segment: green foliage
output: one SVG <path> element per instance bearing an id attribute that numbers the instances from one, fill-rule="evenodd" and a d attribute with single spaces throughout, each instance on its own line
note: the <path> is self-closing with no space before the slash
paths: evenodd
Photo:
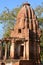
<path id="1" fill-rule="evenodd" d="M 0 17 L 0 21 L 2 19 L 4 22 L 4 32 L 3 37 L 9 37 L 10 36 L 10 32 L 12 28 L 13 30 L 16 19 L 18 13 L 21 7 L 17 7 L 19 8 L 15 8 L 11 11 L 10 12 L 8 8 L 7 7 L 7 11 L 2 12 L 2 15 Z"/>
<path id="2" fill-rule="evenodd" d="M 42 23 L 43 21 L 43 17 L 39 18 L 38 17 L 38 21 Z"/>
<path id="3" fill-rule="evenodd" d="M 4 10 L 0 16 L 0 20 L 15 20 L 15 18 L 16 18 L 19 11 L 22 6 L 12 9 L 12 11 L 8 11 L 10 10 L 6 7 L 5 6 L 6 10 Z"/>
<path id="4" fill-rule="evenodd" d="M 41 22 L 43 22 L 43 4 L 42 4 L 38 6 L 34 9 L 37 17 L 38 17 L 38 21 Z"/>
<path id="5" fill-rule="evenodd" d="M 43 17 L 42 13 L 43 15 L 43 4 L 42 4 L 38 6 L 34 9 L 38 18 L 42 18 Z"/>
<path id="6" fill-rule="evenodd" d="M 13 20 L 6 20 L 8 21 L 4 22 L 5 23 L 3 28 L 4 30 L 3 38 L 4 37 L 9 37 L 10 35 L 11 30 L 12 28 L 13 30 L 15 21 Z"/>

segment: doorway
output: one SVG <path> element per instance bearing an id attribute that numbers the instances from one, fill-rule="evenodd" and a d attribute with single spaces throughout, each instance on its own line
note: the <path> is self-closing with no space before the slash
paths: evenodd
<path id="1" fill-rule="evenodd" d="M 21 44 L 23 44 L 22 40 L 18 40 L 20 41 L 16 41 L 15 46 L 15 54 L 14 55 L 15 59 L 21 59 L 22 56 L 23 58 L 23 54 L 24 46 Z"/>
<path id="2" fill-rule="evenodd" d="M 20 51 L 20 56 L 23 57 L 24 46 L 22 45 L 21 44 Z"/>
<path id="3" fill-rule="evenodd" d="M 2 62 L 1 65 L 5 65 L 6 64 Z"/>

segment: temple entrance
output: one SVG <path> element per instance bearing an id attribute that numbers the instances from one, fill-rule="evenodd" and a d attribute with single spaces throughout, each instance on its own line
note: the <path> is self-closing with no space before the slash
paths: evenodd
<path id="1" fill-rule="evenodd" d="M 16 41 L 15 46 L 15 57 L 14 55 L 15 59 L 19 59 L 23 58 L 23 54 L 24 46 L 22 44 L 24 43 L 21 41 Z"/>
<path id="2" fill-rule="evenodd" d="M 5 63 L 1 63 L 1 65 L 5 65 Z"/>
<path id="3" fill-rule="evenodd" d="M 20 56 L 23 57 L 23 53 L 24 47 L 25 46 L 21 45 L 20 50 Z"/>

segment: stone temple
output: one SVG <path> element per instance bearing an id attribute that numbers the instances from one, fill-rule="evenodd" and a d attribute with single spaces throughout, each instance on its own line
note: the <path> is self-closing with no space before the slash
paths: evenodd
<path id="1" fill-rule="evenodd" d="M 31 65 L 40 64 L 40 41 L 41 31 L 39 27 L 39 24 L 37 18 L 33 9 L 31 8 L 29 3 L 24 3 L 22 7 L 17 16 L 17 18 L 16 23 L 13 30 L 11 30 L 11 33 L 9 38 L 5 38 L 1 40 L 0 41 L 0 65 Z M 5 44 L 4 49 L 2 47 L 3 44 Z M 11 45 L 8 45 L 8 41 L 10 44 Z"/>

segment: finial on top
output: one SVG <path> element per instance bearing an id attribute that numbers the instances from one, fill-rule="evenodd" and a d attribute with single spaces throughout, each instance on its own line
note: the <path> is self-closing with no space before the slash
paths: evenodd
<path id="1" fill-rule="evenodd" d="M 31 5 L 27 2 L 23 4 L 23 6 L 26 5 L 30 6 Z"/>

